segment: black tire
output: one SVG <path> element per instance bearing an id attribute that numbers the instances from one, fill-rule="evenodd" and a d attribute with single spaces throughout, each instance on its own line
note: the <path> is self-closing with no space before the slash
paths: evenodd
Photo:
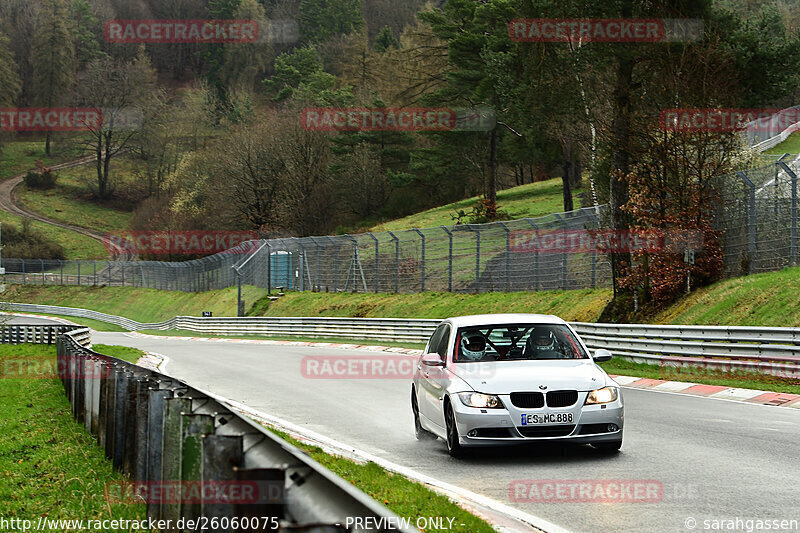
<path id="1" fill-rule="evenodd" d="M 412 410 L 414 417 L 415 435 L 417 440 L 433 440 L 437 439 L 437 436 L 422 427 L 419 416 L 418 404 L 417 403 L 416 393 L 413 389 L 411 401 L 412 405 Z"/>
<path id="2" fill-rule="evenodd" d="M 615 453 L 619 451 L 622 445 L 622 440 L 617 441 L 593 443 L 592 446 L 601 451 L 609 453 Z"/>
<path id="3" fill-rule="evenodd" d="M 445 415 L 447 439 L 446 438 L 449 456 L 456 458 L 462 458 L 465 454 L 464 448 L 460 445 L 458 431 L 454 413 L 449 403 L 445 407 Z"/>

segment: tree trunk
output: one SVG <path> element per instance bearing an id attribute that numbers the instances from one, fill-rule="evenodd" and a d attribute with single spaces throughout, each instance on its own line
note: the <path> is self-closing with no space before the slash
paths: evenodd
<path id="1" fill-rule="evenodd" d="M 631 89 L 633 74 L 633 63 L 629 58 L 621 57 L 617 66 L 617 77 L 614 95 L 614 105 L 611 143 L 613 168 L 610 178 L 610 206 L 613 229 L 618 232 L 628 231 L 630 226 L 629 216 L 622 209 L 628 200 L 628 185 L 626 179 L 630 169 L 630 111 Z M 619 277 L 623 269 L 631 264 L 631 256 L 629 252 L 619 251 L 611 255 L 614 292 L 615 297 L 622 296 L 625 292 L 619 285 Z"/>
<path id="2" fill-rule="evenodd" d="M 561 140 L 562 150 L 562 170 L 563 198 L 564 212 L 569 212 L 574 210 L 574 207 L 572 193 L 572 166 L 571 157 L 571 147 L 569 142 L 563 139 Z"/>
<path id="3" fill-rule="evenodd" d="M 497 159 L 498 145 L 497 131 L 493 130 L 490 136 L 490 148 L 489 171 L 488 181 L 485 196 L 488 202 L 493 208 L 496 207 L 497 195 L 497 171 L 498 163 Z"/>

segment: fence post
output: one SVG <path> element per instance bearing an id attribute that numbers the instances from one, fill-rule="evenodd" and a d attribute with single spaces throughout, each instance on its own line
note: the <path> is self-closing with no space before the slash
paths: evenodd
<path id="1" fill-rule="evenodd" d="M 475 232 L 476 238 L 476 266 L 475 277 L 476 289 L 480 276 L 480 230 L 471 226 L 473 225 L 468 225 L 469 230 Z"/>
<path id="2" fill-rule="evenodd" d="M 338 241 L 332 237 L 329 236 L 329 238 L 334 245 L 334 266 L 333 289 L 334 294 L 337 290 L 338 278 L 338 262 L 339 248 Z"/>
<path id="3" fill-rule="evenodd" d="M 375 252 L 375 293 L 379 293 L 379 240 L 372 232 L 368 232 L 368 235 L 374 240 Z"/>
<path id="4" fill-rule="evenodd" d="M 22 266 L 23 284 L 27 284 L 26 278 L 25 259 L 23 259 L 21 260 Z"/>
<path id="5" fill-rule="evenodd" d="M 399 253 L 400 251 L 399 238 L 391 231 L 386 232 L 391 236 L 395 244 L 395 293 L 399 293 L 399 272 L 400 268 L 399 259 Z"/>
<path id="6" fill-rule="evenodd" d="M 566 290 L 567 280 L 567 255 L 565 251 L 562 255 L 562 267 L 561 286 L 561 290 Z M 554 213 L 554 216 L 558 219 L 561 224 L 561 228 L 562 232 L 566 233 L 566 222 L 562 216 L 558 213 Z"/>
<path id="7" fill-rule="evenodd" d="M 426 242 L 425 235 L 417 228 L 412 228 L 412 231 L 416 232 L 421 238 L 421 292 L 425 292 L 425 282 L 426 274 L 425 276 L 426 264 L 425 265 Z"/>
<path id="8" fill-rule="evenodd" d="M 790 245 L 790 264 L 793 266 L 797 266 L 797 228 L 798 222 L 797 187 L 797 174 L 789 168 L 786 164 L 781 161 L 777 164 L 781 166 L 791 179 L 791 222 Z"/>
<path id="9" fill-rule="evenodd" d="M 756 229 L 757 231 L 756 220 L 755 193 L 755 185 L 747 176 L 744 172 L 738 171 L 736 174 L 742 179 L 749 189 L 749 259 L 748 266 L 749 274 L 754 273 L 754 268 L 756 248 Z"/>
<path id="10" fill-rule="evenodd" d="M 94 286 L 97 286 L 97 275 L 96 260 L 93 260 L 93 268 L 94 282 Z"/>
<path id="11" fill-rule="evenodd" d="M 63 260 L 59 260 L 60 266 L 60 285 L 62 285 L 64 284 L 63 279 Z"/>
<path id="12" fill-rule="evenodd" d="M 539 256 L 538 249 L 534 249 L 534 291 L 539 291 L 539 279 L 538 270 Z M 537 235 L 537 243 L 538 241 L 538 225 L 530 218 L 524 218 L 534 229 Z"/>
<path id="13" fill-rule="evenodd" d="M 504 222 L 501 221 L 497 223 L 504 229 L 506 233 L 505 256 L 505 267 L 506 289 L 509 292 L 511 288 L 510 273 L 510 230 Z"/>
<path id="14" fill-rule="evenodd" d="M 447 227 L 442 225 L 441 228 L 447 233 L 449 241 L 448 258 L 448 291 L 451 292 L 453 291 L 453 236 L 451 231 Z"/>
<path id="15" fill-rule="evenodd" d="M 42 259 L 40 259 L 41 270 L 42 278 L 42 285 L 44 285 L 46 280 L 45 279 L 45 273 L 44 260 Z"/>
<path id="16" fill-rule="evenodd" d="M 266 269 L 267 275 L 267 280 L 266 287 L 268 291 L 268 295 L 272 294 L 271 293 L 272 283 L 272 274 L 271 270 L 272 266 L 272 262 L 271 258 L 272 258 L 271 246 L 267 240 L 267 265 Z"/>

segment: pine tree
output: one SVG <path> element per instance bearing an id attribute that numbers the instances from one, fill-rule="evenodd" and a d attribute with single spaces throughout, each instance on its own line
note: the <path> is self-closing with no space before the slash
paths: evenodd
<path id="1" fill-rule="evenodd" d="M 366 25 L 361 10 L 361 0 L 301 0 L 299 10 L 300 35 L 302 40 L 307 43 L 320 43 L 333 36 L 340 35 L 346 35 L 354 31 L 360 30 Z"/>
<path id="2" fill-rule="evenodd" d="M 32 60 L 34 71 L 34 87 L 35 99 L 39 105 L 46 107 L 55 107 L 62 103 L 74 82 L 75 68 L 75 51 L 73 38 L 68 26 L 68 8 L 65 0 L 47 0 L 44 4 L 37 21 L 32 53 Z M 52 132 L 48 131 L 46 135 L 46 153 L 49 157 Z"/>

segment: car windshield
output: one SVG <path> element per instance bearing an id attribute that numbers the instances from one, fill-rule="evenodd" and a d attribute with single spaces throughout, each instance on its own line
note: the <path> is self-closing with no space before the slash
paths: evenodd
<path id="1" fill-rule="evenodd" d="M 475 326 L 460 328 L 457 333 L 453 361 L 458 363 L 523 360 L 584 359 L 590 358 L 576 337 L 567 326 L 559 324 L 503 324 L 499 325 Z"/>

